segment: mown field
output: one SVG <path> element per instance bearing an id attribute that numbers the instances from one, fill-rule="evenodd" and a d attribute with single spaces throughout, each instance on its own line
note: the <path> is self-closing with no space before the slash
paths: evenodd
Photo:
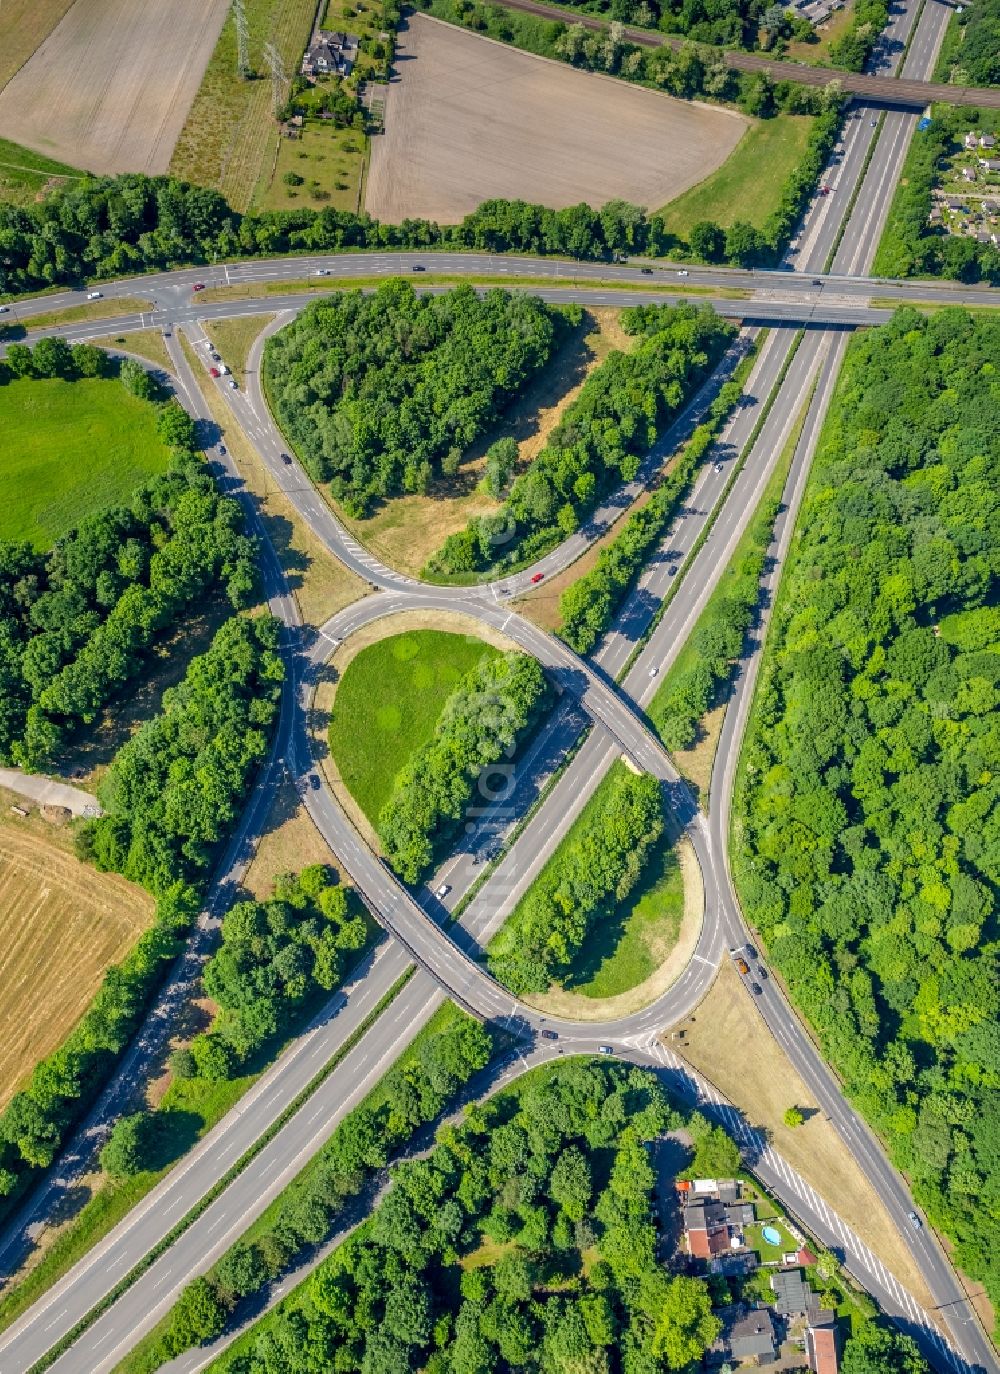
<path id="1" fill-rule="evenodd" d="M 661 211 L 668 231 L 686 240 L 694 224 L 706 219 L 726 227 L 739 219 L 760 228 L 778 203 L 786 180 L 803 157 L 812 121 L 811 116 L 780 113 L 769 119 L 756 122 L 747 129 L 738 145 L 721 165 L 703 180 L 665 205 Z"/>
<path id="2" fill-rule="evenodd" d="M 108 965 L 120 958 L 152 921 L 153 901 L 137 887 L 114 875 L 99 874 L 43 835 L 6 821 L 0 824 L 0 958 L 3 968 L 0 997 L 0 1107 L 4 1106 L 38 1060 L 56 1048 L 88 1006 Z"/>
<path id="3" fill-rule="evenodd" d="M 344 783 L 373 826 L 392 790 L 394 779 L 411 755 L 432 737 L 442 708 L 457 684 L 484 656 L 494 656 L 498 651 L 475 637 L 428 629 L 412 631 L 380 640 L 367 646 L 350 662 L 336 690 L 329 733 L 330 750 Z"/>
<path id="4" fill-rule="evenodd" d="M 26 539 L 40 549 L 49 546 L 84 516 L 123 498 L 149 475 L 167 469 L 170 455 L 156 434 L 154 409 L 147 403 L 131 397 L 116 379 L 81 379 L 76 381 L 21 379 L 0 387 L 0 470 L 4 475 L 4 500 L 0 509 L 0 539 Z"/>

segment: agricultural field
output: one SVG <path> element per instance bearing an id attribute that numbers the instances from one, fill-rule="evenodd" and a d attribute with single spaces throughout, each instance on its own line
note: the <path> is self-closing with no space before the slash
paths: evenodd
<path id="1" fill-rule="evenodd" d="M 121 958 L 153 920 L 153 900 L 135 886 L 114 875 L 100 874 L 81 863 L 52 838 L 14 821 L 0 821 L 0 950 L 4 971 L 0 996 L 0 1020 L 6 1029 L 0 1040 L 0 1107 L 5 1105 L 38 1060 L 61 1044 L 94 995 L 109 964 Z"/>
<path id="2" fill-rule="evenodd" d="M 133 171 L 158 173 L 166 171 L 184 119 L 198 86 L 227 10 L 227 0 L 174 0 L 170 6 L 142 6 L 126 0 L 78 0 L 0 93 L 0 127 L 7 138 L 60 161 L 98 173 Z"/>
<path id="3" fill-rule="evenodd" d="M 739 219 L 761 228 L 779 202 L 786 180 L 802 159 L 812 123 L 811 116 L 780 113 L 771 118 L 750 123 L 738 144 L 724 161 L 694 186 L 664 205 L 662 210 L 667 230 L 686 241 L 694 224 L 706 219 L 726 227 Z"/>
<path id="4" fill-rule="evenodd" d="M 269 185 L 279 137 L 272 113 L 272 88 L 264 58 L 265 43 L 274 42 L 289 75 L 297 71 L 311 31 L 316 9 L 315 0 L 245 0 L 252 80 L 243 80 L 238 73 L 236 35 L 231 15 L 226 19 L 176 143 L 168 170 L 175 176 L 220 190 L 234 207 L 242 212 L 249 207 L 257 189 Z"/>
<path id="5" fill-rule="evenodd" d="M 48 36 L 72 5 L 75 0 L 5 0 L 0 9 L 0 90 L 11 80 L 21 66 L 26 63 L 38 47 Z"/>
<path id="6" fill-rule="evenodd" d="M 650 207 L 666 204 L 722 164 L 736 146 L 749 122 L 742 116 L 722 108 L 688 102 L 522 52 L 423 15 L 411 15 L 401 29 L 397 45 L 397 78 L 387 89 L 384 134 L 374 137 L 364 204 L 371 215 L 394 223 L 413 215 L 450 224 L 490 197 L 520 198 L 558 208 L 585 201 L 596 206 L 616 197 Z"/>
<path id="7" fill-rule="evenodd" d="M 38 199 L 47 191 L 65 183 L 67 179 L 81 176 L 77 169 L 38 154 L 5 139 L 0 139 L 0 201 L 16 204 L 25 204 Z"/>
<path id="8" fill-rule="evenodd" d="M 363 648 L 342 672 L 334 700 L 329 735 L 330 752 L 344 784 L 373 826 L 391 793 L 395 777 L 409 758 L 431 738 L 446 700 L 458 683 L 484 656 L 495 657 L 497 651 L 476 637 L 426 628 L 384 638 Z"/>
<path id="9" fill-rule="evenodd" d="M 0 387 L 0 468 L 6 477 L 6 498 L 0 511 L 0 539 L 27 539 L 38 548 L 46 548 L 85 516 L 124 497 L 146 478 L 169 467 L 169 452 L 157 437 L 155 408 L 129 395 L 116 379 L 20 379 Z"/>

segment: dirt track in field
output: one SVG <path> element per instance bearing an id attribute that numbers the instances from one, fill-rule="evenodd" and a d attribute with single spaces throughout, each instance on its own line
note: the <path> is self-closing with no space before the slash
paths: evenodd
<path id="1" fill-rule="evenodd" d="M 5 823 L 0 829 L 0 1023 L 0 1109 L 23 1084 L 39 1059 L 56 1048 L 86 1009 L 108 965 L 120 959 L 152 920 L 153 902 L 144 892 L 119 877 L 97 873 L 44 837 Z"/>
<path id="2" fill-rule="evenodd" d="M 229 0 L 174 0 L 156 5 L 144 0 L 76 0 L 58 25 L 0 93 L 0 136 L 85 170 L 101 173 L 132 171 L 165 173 L 176 141 L 224 21 Z"/>
<path id="3" fill-rule="evenodd" d="M 585 201 L 596 207 L 616 197 L 647 207 L 661 206 L 711 173 L 734 149 L 748 123 L 741 115 L 720 108 L 683 101 L 612 78 L 578 71 L 564 64 L 528 54 L 423 15 L 412 15 L 401 30 L 393 81 L 386 96 L 385 134 L 373 138 L 365 208 L 379 219 L 395 222 L 412 215 L 451 224 L 491 197 L 519 198 L 557 208 Z"/>

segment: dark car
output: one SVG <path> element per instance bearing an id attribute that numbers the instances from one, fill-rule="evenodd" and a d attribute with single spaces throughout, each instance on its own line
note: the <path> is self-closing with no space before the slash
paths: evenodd
<path id="1" fill-rule="evenodd" d="M 757 956 L 757 952 L 755 948 L 752 944 L 748 943 L 745 946 L 745 953 L 747 957 L 752 960 L 756 960 Z"/>
<path id="2" fill-rule="evenodd" d="M 766 969 L 761 965 L 757 965 L 756 972 L 759 978 L 763 980 L 766 980 L 768 976 Z"/>
<path id="3" fill-rule="evenodd" d="M 603 1055 L 613 1055 L 615 1052 L 613 1046 L 602 1044 L 598 1046 L 599 1053 Z"/>
<path id="4" fill-rule="evenodd" d="M 540 1034 L 542 1039 L 553 1041 L 558 1040 L 558 1035 L 555 1031 L 549 1030 L 542 1030 Z"/>
<path id="5" fill-rule="evenodd" d="M 291 457 L 287 452 L 283 452 L 280 456 L 282 461 L 286 465 L 291 465 L 292 461 Z"/>
<path id="6" fill-rule="evenodd" d="M 817 278 L 812 280 L 812 286 L 822 286 L 823 284 L 821 279 Z"/>
<path id="7" fill-rule="evenodd" d="M 424 265 L 418 264 L 414 264 L 411 268 L 411 272 L 423 272 L 427 270 Z"/>
<path id="8" fill-rule="evenodd" d="M 750 986 L 753 995 L 758 996 L 762 995 L 762 988 L 760 984 L 754 981 Z"/>
<path id="9" fill-rule="evenodd" d="M 313 790 L 319 790 L 321 785 L 319 777 L 316 773 L 311 774 L 309 779 L 310 785 Z"/>
<path id="10" fill-rule="evenodd" d="M 192 286 L 192 290 L 195 292 L 199 292 L 205 289 L 205 283 L 197 283 Z"/>
<path id="11" fill-rule="evenodd" d="M 641 268 L 641 273 L 644 275 L 653 275 L 653 268 L 651 267 L 645 266 Z"/>

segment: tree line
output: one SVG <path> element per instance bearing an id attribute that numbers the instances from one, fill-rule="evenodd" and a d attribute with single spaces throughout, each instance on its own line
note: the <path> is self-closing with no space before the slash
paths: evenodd
<path id="1" fill-rule="evenodd" d="M 367 1222 L 335 1250 L 279 1308 L 260 1322 L 251 1351 L 227 1358 L 229 1374 L 268 1374 L 271 1370 L 340 1368 L 374 1374 L 487 1374 L 514 1369 L 556 1374 L 571 1370 L 598 1374 L 689 1369 L 720 1330 L 705 1280 L 669 1275 L 656 1263 L 655 1177 L 647 1145 L 663 1131 L 687 1124 L 688 1114 L 672 1107 L 652 1073 L 575 1060 L 532 1074 L 471 1112 L 461 1124 L 442 1127 L 430 1157 L 406 1161 L 392 1169 L 392 1186 Z"/>
<path id="2" fill-rule="evenodd" d="M 772 4 L 770 0 L 725 0 L 722 4 L 708 0 L 597 0 L 571 0 L 573 7 L 586 13 L 610 17 L 612 21 L 687 37 L 694 43 L 750 50 L 761 48 L 771 49 L 780 37 L 793 32 L 791 15 L 779 5 Z M 813 26 L 806 19 L 796 19 L 794 32 L 803 38 L 813 33 Z M 458 17 L 463 17 L 473 9 L 473 0 L 456 0 L 455 9 Z"/>
<path id="3" fill-rule="evenodd" d="M 634 584 L 653 548 L 667 529 L 713 441 L 742 395 L 741 364 L 735 377 L 724 384 L 710 406 L 707 419 L 696 427 L 674 466 L 661 477 L 648 503 L 630 514 L 611 544 L 602 549 L 593 568 L 568 586 L 560 597 L 560 634 L 577 653 L 589 653 Z"/>
<path id="4" fill-rule="evenodd" d="M 954 80 L 980 86 L 1000 86 L 1000 0 L 977 0 L 975 5 L 966 7 L 955 15 L 951 22 L 957 22 L 962 28 L 962 42 L 957 54 Z"/>
<path id="5" fill-rule="evenodd" d="M 160 714 L 145 724 L 116 755 L 100 793 L 109 814 L 86 823 L 77 836 L 80 854 L 104 870 L 115 869 L 143 885 L 157 897 L 155 922 L 120 963 L 110 967 L 88 1011 L 61 1046 L 35 1066 L 28 1088 L 16 1094 L 0 1116 L 0 1196 L 10 1206 L 40 1170 L 52 1163 L 70 1129 L 96 1098 L 140 1022 L 152 992 L 183 947 L 183 938 L 198 911 L 201 891 L 215 850 L 240 813 L 253 769 L 263 755 L 276 713 L 283 668 L 277 649 L 277 623 L 264 616 L 255 620 L 233 618 L 222 625 L 207 653 L 192 660 L 182 684 L 165 692 Z"/>
<path id="6" fill-rule="evenodd" d="M 448 697 L 435 728 L 434 736 L 407 761 L 395 780 L 391 795 L 379 816 L 378 833 L 391 866 L 408 882 L 415 882 L 428 867 L 445 831 L 461 820 L 481 772 L 511 753 L 530 731 L 550 698 L 547 683 L 539 663 L 528 654 L 510 652 L 480 660 Z"/>
<path id="7" fill-rule="evenodd" d="M 958 150 L 965 132 L 977 126 L 978 112 L 971 108 L 935 105 L 932 123 L 914 133 L 902 175 L 896 190 L 874 267 L 882 274 L 897 276 L 938 276 L 970 283 L 983 280 L 991 284 L 1000 284 L 1000 249 L 991 242 L 981 243 L 974 237 L 949 233 L 929 221 L 934 202 L 932 192 L 939 182 L 941 165 Z M 984 187 L 983 195 L 988 198 L 990 191 Z"/>
<path id="8" fill-rule="evenodd" d="M 780 499 L 767 499 L 759 507 L 748 530 L 749 544 L 738 564 L 728 569 L 723 594 L 712 597 L 685 646 L 683 664 L 670 672 L 650 706 L 650 716 L 668 751 L 689 749 L 698 736 L 698 724 L 732 674 L 742 654 L 745 635 L 751 624 L 760 600 L 760 585 L 775 519 L 781 506 Z"/>
<path id="9" fill-rule="evenodd" d="M 1000 448 L 996 420 L 1000 322 L 953 308 L 928 317 L 901 309 L 890 324 L 853 339 L 816 459 L 775 609 L 734 804 L 734 867 L 742 902 L 851 1096 L 879 1132 L 930 1218 L 949 1237 L 957 1263 L 1000 1302 L 1000 1262 L 991 1238 L 990 1210 L 1000 1159 L 1000 987 L 995 933 L 1000 862 L 1000 786 L 996 764 L 1000 721 Z"/>
<path id="10" fill-rule="evenodd" d="M 455 476 L 464 450 L 499 416 L 513 397 L 548 361 L 566 323 L 564 315 L 535 297 L 494 289 L 480 297 L 469 284 L 437 296 L 418 295 L 408 282 L 398 279 L 384 283 L 372 294 L 346 290 L 312 304 L 267 343 L 264 357 L 265 381 L 276 416 L 316 481 L 329 481 L 333 495 L 354 515 L 363 515 L 374 501 L 405 492 L 426 492 L 436 478 Z"/>
<path id="11" fill-rule="evenodd" d="M 269 1208 L 264 1221 L 255 1227 L 253 1240 L 237 1240 L 203 1277 L 190 1284 L 148 1342 L 155 1366 L 218 1334 L 240 1302 L 253 1298 L 311 1248 L 325 1240 L 353 1201 L 421 1127 L 435 1120 L 452 1100 L 460 1088 L 488 1063 L 494 1047 L 489 1030 L 449 1005 L 420 1035 L 414 1044 L 362 1102 L 339 1123 L 329 1140 Z M 283 1368 L 302 1368 L 295 1358 Z"/>
<path id="12" fill-rule="evenodd" d="M 626 899 L 642 875 L 644 863 L 664 830 L 664 799 L 658 779 L 648 774 L 636 775 L 622 765 L 615 765 L 599 792 L 592 798 L 574 827 L 493 940 L 488 950 L 489 966 L 495 977 L 518 995 L 544 991 L 565 978 L 595 923 L 612 916 L 616 905 Z"/>
<path id="13" fill-rule="evenodd" d="M 0 541 L 0 760 L 35 770 L 59 753 L 80 725 L 92 723 L 106 703 L 141 671 L 158 636 L 217 587 L 224 590 L 234 608 L 248 605 L 256 586 L 255 541 L 245 535 L 239 503 L 221 495 L 195 451 L 194 425 L 175 400 L 160 405 L 156 427 L 172 453 L 172 468 L 135 489 L 127 502 L 95 512 L 43 553 L 20 541 Z M 71 350 L 61 339 L 46 339 L 31 350 L 12 345 L 7 374 L 28 362 L 32 376 L 91 376 L 100 371 L 101 351 L 82 344 Z"/>
<path id="14" fill-rule="evenodd" d="M 626 308 L 621 315 L 624 332 L 639 336 L 639 344 L 630 354 L 616 349 L 588 377 L 531 465 L 514 480 L 503 507 L 495 514 L 472 518 L 464 530 L 452 534 L 428 563 L 428 574 L 445 577 L 488 569 L 499 574 L 535 560 L 582 525 L 609 489 L 636 476 L 642 456 L 653 445 L 660 430 L 669 425 L 716 363 L 736 330 L 708 307 L 685 305 Z"/>

